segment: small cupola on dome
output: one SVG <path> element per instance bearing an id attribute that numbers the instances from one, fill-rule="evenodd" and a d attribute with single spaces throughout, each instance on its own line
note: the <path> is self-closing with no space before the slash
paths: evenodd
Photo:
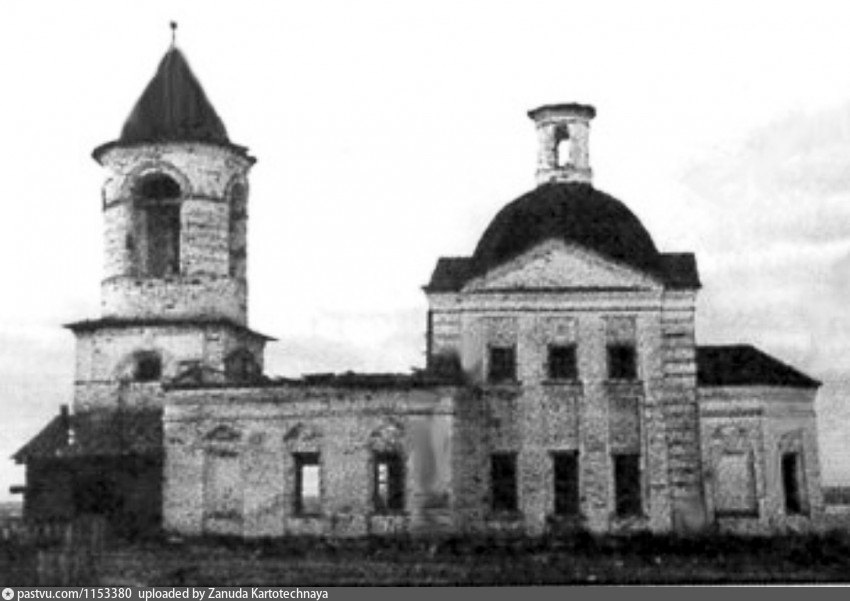
<path id="1" fill-rule="evenodd" d="M 574 103 L 545 105 L 530 111 L 528 115 L 536 124 L 539 144 L 536 176 L 538 184 L 576 182 L 589 184 L 592 180 L 592 172 L 589 162 L 589 132 L 590 122 L 595 116 L 596 112 L 593 106 Z"/>

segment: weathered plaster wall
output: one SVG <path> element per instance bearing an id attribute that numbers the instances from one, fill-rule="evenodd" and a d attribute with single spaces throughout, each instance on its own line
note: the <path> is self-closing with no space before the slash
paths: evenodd
<path id="1" fill-rule="evenodd" d="M 766 532 L 786 529 L 803 530 L 819 527 L 824 511 L 821 487 L 814 407 L 815 389 L 755 387 L 712 387 L 699 389 L 705 496 L 709 512 L 715 519 L 720 528 L 742 532 Z M 745 453 L 752 455 L 756 510 L 750 515 L 724 515 L 718 511 L 722 492 L 720 461 L 724 454 L 733 455 Z M 801 452 L 803 462 L 805 511 L 798 515 L 789 514 L 785 509 L 783 485 L 781 475 L 781 455 L 784 449 Z"/>
<path id="2" fill-rule="evenodd" d="M 294 387 L 172 391 L 165 412 L 165 528 L 190 535 L 205 532 L 235 534 L 249 537 L 294 534 L 353 535 L 407 530 L 431 532 L 452 527 L 451 458 L 453 454 L 454 400 L 444 391 L 362 391 Z M 374 451 L 398 450 L 405 459 L 406 511 L 396 514 L 378 514 L 372 504 Z M 297 516 L 294 511 L 295 467 L 293 452 L 319 452 L 321 468 L 321 514 L 312 516 Z M 226 488 L 228 480 L 209 474 L 210 466 L 218 457 L 231 457 L 232 481 L 238 481 L 238 499 L 233 500 L 235 511 L 225 514 L 217 513 L 209 502 L 221 493 L 211 489 L 214 480 Z"/>
<path id="3" fill-rule="evenodd" d="M 168 143 L 110 149 L 103 157 L 103 163 L 111 172 L 103 188 L 105 247 L 104 279 L 102 286 L 102 312 L 105 317 L 183 317 L 200 315 L 230 318 L 244 325 L 247 319 L 245 271 L 245 252 L 247 237 L 247 175 L 251 162 L 234 151 L 213 145 L 186 143 Z M 142 277 L 134 249 L 139 243 L 134 223 L 134 212 L 137 184 L 149 174 L 164 173 L 180 185 L 180 273 L 165 277 Z"/>
<path id="4" fill-rule="evenodd" d="M 136 355 L 140 352 L 153 351 L 162 358 L 162 380 L 170 380 L 195 364 L 218 371 L 224 371 L 224 359 L 236 349 L 244 348 L 250 351 L 261 368 L 263 363 L 263 339 L 252 335 L 245 330 L 227 325 L 184 325 L 105 327 L 77 333 L 74 410 L 78 412 L 95 408 L 145 406 L 161 406 L 163 402 L 160 382 L 133 382 Z"/>
<path id="5" fill-rule="evenodd" d="M 513 387 L 499 386 L 512 394 L 509 412 L 501 399 L 485 409 L 500 428 L 487 430 L 491 438 L 482 442 L 482 448 L 518 452 L 519 502 L 527 530 L 541 533 L 553 509 L 553 451 L 578 451 L 580 467 L 580 503 L 585 526 L 596 531 L 645 527 L 662 532 L 672 526 L 667 452 L 668 427 L 663 407 L 669 385 L 662 363 L 667 355 L 662 318 L 663 300 L 661 290 L 649 280 L 636 279 L 644 287 L 629 291 L 601 290 L 543 291 L 527 290 L 430 295 L 433 318 L 432 353 L 457 355 L 468 380 L 488 389 L 486 378 L 489 345 L 515 345 L 518 383 Z M 616 452 L 638 453 L 641 457 L 644 517 L 621 520 L 615 514 L 612 454 Z M 633 382 L 615 382 L 608 380 L 607 343 L 630 342 L 637 348 L 638 378 Z M 579 381 L 570 383 L 549 381 L 546 371 L 548 348 L 552 344 L 576 344 Z M 527 261 L 531 271 L 515 278 L 526 286 L 535 283 L 535 273 L 550 283 L 551 274 L 536 261 Z M 586 271 L 598 279 L 603 271 L 593 264 Z M 479 469 L 486 468 L 485 458 L 479 458 Z M 693 384 L 696 371 L 693 367 L 689 375 Z"/>

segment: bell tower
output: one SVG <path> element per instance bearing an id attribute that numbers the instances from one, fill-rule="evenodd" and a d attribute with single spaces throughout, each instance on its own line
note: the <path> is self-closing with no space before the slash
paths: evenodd
<path id="1" fill-rule="evenodd" d="M 104 224 L 104 273 L 101 285 L 101 318 L 68 325 L 78 337 L 75 411 L 123 405 L 158 405 L 160 383 L 192 370 L 226 382 L 254 378 L 261 374 L 265 337 L 247 328 L 246 234 L 247 226 L 248 173 L 255 161 L 246 148 L 232 143 L 222 122 L 180 50 L 172 43 L 127 119 L 118 138 L 95 149 L 92 157 L 109 172 L 101 193 Z"/>
<path id="2" fill-rule="evenodd" d="M 592 172 L 589 160 L 589 138 L 590 122 L 595 116 L 596 112 L 594 106 L 572 103 L 567 104 L 545 105 L 528 112 L 528 116 L 536 123 L 538 137 L 537 184 L 577 182 L 592 184 Z"/>

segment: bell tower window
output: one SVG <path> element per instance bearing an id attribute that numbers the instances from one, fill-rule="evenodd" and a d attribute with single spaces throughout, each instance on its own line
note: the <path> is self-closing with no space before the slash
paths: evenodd
<path id="1" fill-rule="evenodd" d="M 162 374 L 162 364 L 160 356 L 156 353 L 152 352 L 141 352 L 136 355 L 133 376 L 134 380 L 138 382 L 151 382 L 159 380 Z"/>
<path id="2" fill-rule="evenodd" d="M 572 143 L 570 139 L 569 131 L 567 126 L 564 125 L 556 130 L 556 162 L 558 167 L 562 168 L 570 164 L 571 160 L 570 156 Z"/>
<path id="3" fill-rule="evenodd" d="M 134 237 L 135 264 L 139 275 L 154 277 L 166 277 L 180 274 L 180 234 L 181 228 L 180 201 L 182 194 L 179 184 L 169 176 L 157 173 L 146 177 L 140 181 L 136 190 L 134 213 L 135 218 Z"/>

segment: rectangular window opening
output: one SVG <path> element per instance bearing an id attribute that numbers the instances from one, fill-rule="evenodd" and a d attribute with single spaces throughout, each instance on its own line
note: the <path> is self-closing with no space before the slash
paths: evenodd
<path id="1" fill-rule="evenodd" d="M 614 344 L 608 346 L 608 375 L 610 380 L 637 380 L 636 350 L 634 346 L 630 344 Z"/>
<path id="2" fill-rule="evenodd" d="M 570 517 L 578 516 L 580 512 L 579 493 L 579 468 L 577 452 L 555 452 L 553 456 L 554 488 L 554 513 L 558 516 Z"/>
<path id="3" fill-rule="evenodd" d="M 296 473 L 295 490 L 295 504 L 294 508 L 297 515 L 318 515 L 321 511 L 321 493 L 320 489 L 321 479 L 321 469 L 318 453 L 296 453 L 294 457 Z"/>
<path id="4" fill-rule="evenodd" d="M 578 377 L 575 345 L 550 345 L 548 351 L 548 377 L 553 380 L 567 380 L 574 381 Z"/>
<path id="5" fill-rule="evenodd" d="M 619 454 L 613 456 L 614 463 L 615 496 L 616 512 L 617 516 L 622 517 L 638 516 L 642 514 L 640 463 L 640 456 L 636 454 Z"/>
<path id="6" fill-rule="evenodd" d="M 374 498 L 375 510 L 379 512 L 396 512 L 403 511 L 405 506 L 405 489 L 404 464 L 402 456 L 398 453 L 376 453 L 374 460 Z"/>
<path id="7" fill-rule="evenodd" d="M 786 514 L 799 514 L 803 513 L 802 493 L 800 484 L 801 476 L 800 472 L 801 466 L 798 453 L 784 453 L 781 459 L 782 477 Z"/>
<path id="8" fill-rule="evenodd" d="M 491 456 L 491 476 L 492 510 L 498 512 L 512 512 L 517 510 L 517 486 L 516 455 L 511 453 L 499 453 Z"/>
<path id="9" fill-rule="evenodd" d="M 494 346 L 489 348 L 489 357 L 488 380 L 491 383 L 515 382 L 516 378 L 516 354 L 514 346 L 508 346 L 498 347 Z"/>

